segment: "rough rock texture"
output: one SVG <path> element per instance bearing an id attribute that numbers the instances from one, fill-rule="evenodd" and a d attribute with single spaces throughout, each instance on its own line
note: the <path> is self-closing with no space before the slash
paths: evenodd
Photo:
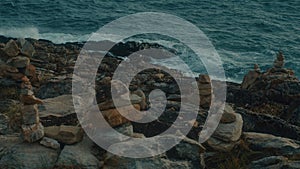
<path id="1" fill-rule="evenodd" d="M 40 123 L 36 124 L 26 125 L 22 125 L 22 136 L 25 141 L 30 142 L 30 143 L 35 142 L 39 140 L 43 137 L 44 137 L 44 128 L 42 124 Z"/>
<path id="2" fill-rule="evenodd" d="M 0 166 L 3 168 L 18 168 L 22 169 L 41 168 L 49 169 L 53 168 L 58 157 L 58 151 L 48 148 L 45 147 L 37 143 L 31 144 L 33 143 L 20 143 L 22 144 L 17 144 L 8 149 L 5 153 L 0 160 Z"/>
<path id="3" fill-rule="evenodd" d="M 39 112 L 41 117 L 46 116 L 52 115 L 59 116 L 64 116 L 75 113 L 74 107 L 73 104 L 73 100 L 72 95 L 62 95 L 57 97 L 45 99 L 43 101 L 44 104 L 39 106 Z"/>
<path id="4" fill-rule="evenodd" d="M 91 153 L 92 151 L 93 142 L 87 138 L 87 136 L 86 135 L 82 142 L 78 143 L 74 145 L 66 145 L 63 149 L 56 163 L 57 168 L 62 167 L 60 168 L 76 167 L 88 169 L 94 169 L 102 167 L 102 163 Z"/>
<path id="5" fill-rule="evenodd" d="M 300 160 L 300 142 L 290 139 L 281 137 L 277 137 L 269 134 L 256 133 L 252 132 L 244 132 L 243 135 L 243 140 L 248 144 L 251 149 L 258 151 L 263 151 L 266 153 L 271 152 L 274 154 L 286 156 L 291 158 Z"/>
<path id="6" fill-rule="evenodd" d="M 7 56 L 12 57 L 17 56 L 19 53 L 19 49 L 17 44 L 14 40 L 10 40 L 7 44 L 6 42 L 5 48 L 4 46 L 3 50 Z"/>
<path id="7" fill-rule="evenodd" d="M 259 114 L 242 108 L 238 108 L 237 107 L 236 112 L 242 115 L 244 123 L 243 127 L 243 131 L 256 132 L 271 134 L 277 136 L 279 136 L 293 139 L 298 140 L 300 140 L 300 129 L 298 126 L 292 125 L 281 119 L 277 117 L 269 115 L 263 114 Z"/>
<path id="8" fill-rule="evenodd" d="M 0 114 L 0 134 L 5 134 L 7 132 L 8 128 L 9 119 L 6 115 L 2 114 Z"/>

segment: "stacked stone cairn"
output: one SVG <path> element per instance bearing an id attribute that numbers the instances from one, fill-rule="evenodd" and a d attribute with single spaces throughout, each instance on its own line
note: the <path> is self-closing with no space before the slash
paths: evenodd
<path id="1" fill-rule="evenodd" d="M 239 114 L 234 112 L 233 108 L 228 104 L 226 104 L 225 107 L 222 117 L 218 126 L 213 134 L 209 139 L 207 143 L 211 148 L 217 151 L 228 152 L 232 150 L 235 146 L 239 144 L 239 142 L 242 132 L 243 123 L 242 116 Z"/>
<path id="2" fill-rule="evenodd" d="M 212 90 L 210 81 L 210 77 L 207 75 L 199 75 L 199 79 L 198 84 L 199 88 L 200 102 L 200 106 L 203 108 L 208 108 L 210 106 L 212 97 L 212 93 L 211 89 Z"/>
<path id="3" fill-rule="evenodd" d="M 34 142 L 40 140 L 44 135 L 44 128 L 42 124 L 41 123 L 40 124 L 37 104 L 42 104 L 42 100 L 35 98 L 30 81 L 29 80 L 25 75 L 22 79 L 20 98 L 22 105 L 22 106 L 21 110 L 23 119 L 22 130 L 24 140 L 28 141 L 29 142 Z"/>
<path id="4" fill-rule="evenodd" d="M 34 53 L 34 48 L 31 43 L 23 39 L 18 39 L 17 41 L 11 40 L 5 45 L 4 51 L 7 57 L 7 64 L 12 67 L 16 68 L 16 72 L 10 77 L 14 80 L 19 84 L 20 90 L 19 90 L 21 106 L 22 121 L 22 125 L 21 127 L 23 139 L 28 142 L 34 142 L 40 140 L 44 135 L 44 128 L 39 119 L 38 108 L 37 104 L 42 104 L 43 102 L 39 99 L 34 96 L 33 88 L 31 84 L 31 80 L 36 80 L 35 70 L 34 66 L 30 64 L 30 58 Z"/>

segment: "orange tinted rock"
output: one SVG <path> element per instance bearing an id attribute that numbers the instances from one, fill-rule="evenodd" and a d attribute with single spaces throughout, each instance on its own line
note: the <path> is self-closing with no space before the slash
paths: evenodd
<path id="1" fill-rule="evenodd" d="M 102 114 L 108 123 L 113 127 L 115 127 L 129 122 L 129 120 L 121 115 L 118 111 L 117 109 L 110 109 L 108 110 L 102 111 Z M 131 106 L 126 106 L 122 108 L 125 113 L 127 111 L 129 115 L 129 113 L 131 110 Z M 135 108 L 138 110 L 140 110 L 140 106 L 137 104 L 135 104 L 134 107 Z M 138 120 L 142 118 L 142 117 L 135 116 L 137 117 L 133 117 Z"/>

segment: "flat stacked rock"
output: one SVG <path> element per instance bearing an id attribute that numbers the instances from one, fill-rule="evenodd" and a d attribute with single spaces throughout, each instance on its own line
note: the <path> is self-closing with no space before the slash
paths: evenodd
<path id="1" fill-rule="evenodd" d="M 32 64 L 31 66 L 29 57 L 32 57 L 35 51 L 31 43 L 23 39 L 19 39 L 15 41 L 10 40 L 1 51 L 1 56 L 6 60 L 6 64 L 1 64 L 1 76 L 7 79 L 12 79 L 19 86 L 19 93 L 21 105 L 22 123 L 21 127 L 24 140 L 28 142 L 34 142 L 40 139 L 44 136 L 44 130 L 43 126 L 40 122 L 38 112 L 37 104 L 42 104 L 42 101 L 34 96 L 34 92 L 32 91 L 32 87 L 30 79 L 37 80 L 35 73 L 35 68 Z"/>
<path id="2" fill-rule="evenodd" d="M 231 151 L 234 147 L 234 146 L 238 144 L 242 133 L 243 121 L 241 115 L 234 112 L 234 111 L 230 105 L 226 104 L 225 107 L 224 112 L 221 119 L 219 124 L 213 135 L 208 139 L 207 143 L 210 147 L 217 151 L 221 151 L 226 152 Z"/>
<path id="3" fill-rule="evenodd" d="M 37 104 L 42 104 L 43 102 L 39 99 L 35 98 L 30 81 L 27 77 L 28 76 L 24 76 L 21 80 L 22 80 L 20 94 L 20 100 L 22 104 L 21 111 L 23 119 L 22 131 L 23 133 L 24 140 L 28 141 L 29 142 L 34 142 L 40 139 L 44 136 L 44 128 L 39 119 Z M 24 59 L 19 59 L 25 61 L 29 64 L 25 58 L 24 56 Z M 21 66 L 21 63 L 20 65 L 17 66 Z"/>
<path id="4" fill-rule="evenodd" d="M 204 108 L 208 108 L 210 106 L 212 97 L 212 93 L 211 89 L 212 90 L 211 86 L 210 77 L 207 75 L 199 75 L 199 79 L 198 84 L 199 88 L 200 102 L 200 106 Z"/>

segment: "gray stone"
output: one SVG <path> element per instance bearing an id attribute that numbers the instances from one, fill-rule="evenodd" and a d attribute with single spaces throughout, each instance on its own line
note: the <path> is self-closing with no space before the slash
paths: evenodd
<path id="1" fill-rule="evenodd" d="M 21 51 L 20 49 L 21 54 L 26 55 L 24 56 L 32 57 L 35 52 L 35 50 L 32 44 L 29 42 L 25 40 L 25 41 L 21 46 Z"/>
<path id="2" fill-rule="evenodd" d="M 229 152 L 230 151 L 238 144 L 240 143 L 238 142 L 225 142 L 216 138 L 212 137 L 207 140 L 207 144 L 212 148 L 217 151 L 225 152 Z"/>
<path id="3" fill-rule="evenodd" d="M 159 156 L 147 158 L 142 158 L 138 159 L 122 157 L 110 154 L 106 159 L 104 162 L 104 164 L 103 168 L 108 169 L 133 169 L 150 168 L 154 169 L 158 168 L 165 169 L 172 169 L 176 168 L 177 169 L 188 169 L 195 168 L 200 169 L 205 168 L 200 165 L 194 166 L 191 162 L 187 161 L 181 161 L 179 160 L 173 161 L 166 159 L 163 157 Z"/>
<path id="4" fill-rule="evenodd" d="M 52 148 L 55 149 L 59 149 L 60 148 L 60 144 L 55 140 L 47 137 L 44 137 L 40 142 L 40 144 L 46 147 Z"/>
<path id="5" fill-rule="evenodd" d="M 243 124 L 243 120 L 240 114 L 235 113 L 236 119 L 236 121 L 232 123 L 219 123 L 219 124 L 213 135 L 213 137 L 214 137 L 227 142 L 234 142 L 238 140 L 239 140 L 240 136 L 241 136 Z"/>
<path id="6" fill-rule="evenodd" d="M 39 113 L 41 117 L 52 115 L 57 116 L 59 117 L 64 116 L 71 114 L 74 114 L 75 112 L 73 104 L 73 100 L 72 95 L 62 95 L 57 97 L 46 99 L 43 100 L 44 104 L 40 106 L 39 107 Z"/>
<path id="7" fill-rule="evenodd" d="M 252 150 L 259 151 L 274 152 L 279 154 L 291 157 L 293 157 L 293 159 L 300 159 L 300 147 L 299 142 L 295 141 L 291 139 L 281 137 L 277 137 L 269 134 L 258 133 L 250 132 L 244 132 L 243 135 L 243 139 L 246 143 Z"/>
<path id="8" fill-rule="evenodd" d="M 185 137 L 182 141 L 166 153 L 168 157 L 174 158 L 182 160 L 188 160 L 193 161 L 199 163 L 203 163 L 202 155 L 205 151 L 206 149 L 198 142 L 189 138 Z"/>
<path id="9" fill-rule="evenodd" d="M 6 169 L 14 168 L 21 169 L 38 169 L 36 168 L 42 169 L 40 168 L 47 169 L 51 169 L 53 168 L 58 157 L 58 151 L 48 148 L 45 147 L 37 143 L 21 143 L 13 146 L 6 150 L 0 161 L 0 164 L 1 168 Z"/>
<path id="10" fill-rule="evenodd" d="M 14 57 L 18 55 L 19 53 L 19 49 L 17 43 L 13 40 L 11 40 L 8 42 L 7 43 L 3 49 L 3 50 L 6 54 L 7 55 L 10 57 Z"/>
<path id="11" fill-rule="evenodd" d="M 76 167 L 87 169 L 94 169 L 99 168 L 102 166 L 100 162 L 91 152 L 92 152 L 92 147 L 93 143 L 89 138 L 85 137 L 84 137 L 83 141 L 74 145 L 66 145 L 63 149 L 56 163 L 56 167 L 62 167 L 64 168 L 77 166 Z"/>
<path id="12" fill-rule="evenodd" d="M 35 142 L 41 139 L 44 135 L 44 128 L 42 124 L 40 122 L 39 124 L 27 125 L 22 125 L 22 135 L 25 141 L 30 142 L 30 143 Z"/>
<path id="13" fill-rule="evenodd" d="M 5 134 L 6 133 L 8 129 L 8 125 L 9 119 L 6 115 L 2 114 L 0 114 L 0 134 Z"/>
<path id="14" fill-rule="evenodd" d="M 288 160 L 286 157 L 280 156 L 269 156 L 271 157 L 267 157 L 251 162 L 251 164 L 247 167 L 250 168 L 256 168 L 261 169 L 259 168 L 270 169 L 278 169 L 283 167 L 285 162 Z"/>

